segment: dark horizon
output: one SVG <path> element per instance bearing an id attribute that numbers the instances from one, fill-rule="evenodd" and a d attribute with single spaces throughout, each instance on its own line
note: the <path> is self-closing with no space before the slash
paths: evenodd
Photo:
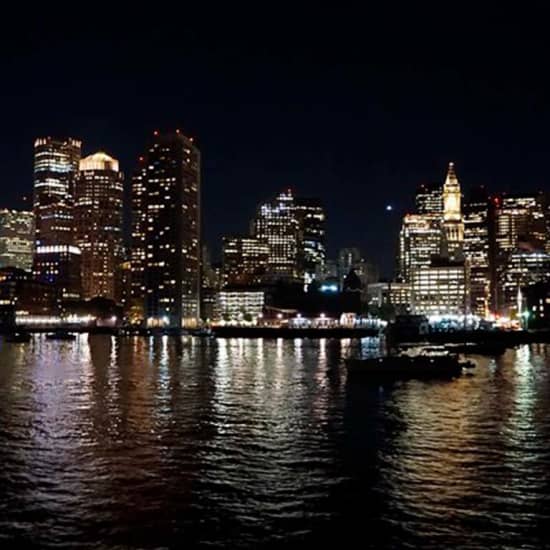
<path id="1" fill-rule="evenodd" d="M 328 210 L 328 240 L 330 256 L 344 246 L 359 246 L 367 258 L 379 263 L 385 276 L 392 274 L 401 213 L 412 208 L 415 189 L 422 183 L 443 182 L 449 160 L 454 162 L 464 190 L 483 183 L 492 191 L 550 191 L 547 169 L 550 82 L 544 69 L 549 46 L 539 13 L 526 18 L 484 7 L 472 14 L 418 9 L 401 11 L 402 19 L 373 9 L 363 16 L 353 10 L 284 12 L 264 18 L 255 11 L 240 20 L 235 13 L 218 13 L 217 20 L 199 10 L 190 10 L 184 24 L 166 14 L 150 16 L 111 12 L 108 19 L 90 17 L 74 26 L 67 16 L 40 14 L 29 21 L 15 18 L 1 40 L 5 81 L 3 86 L 2 207 L 20 206 L 19 198 L 32 192 L 32 145 L 35 138 L 46 134 L 82 138 L 84 155 L 102 149 L 120 160 L 127 182 L 154 129 L 179 129 L 195 138 L 203 157 L 203 223 L 205 240 L 216 258 L 223 234 L 245 233 L 258 204 L 290 186 L 297 194 L 322 198 Z"/>

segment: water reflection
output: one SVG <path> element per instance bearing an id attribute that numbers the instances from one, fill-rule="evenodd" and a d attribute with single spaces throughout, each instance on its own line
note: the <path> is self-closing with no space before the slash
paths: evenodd
<path id="1" fill-rule="evenodd" d="M 466 537 L 471 547 L 509 546 L 540 547 L 546 542 L 541 526 L 550 508 L 550 456 L 547 445 L 550 435 L 550 403 L 549 348 L 541 344 L 510 350 L 497 361 L 478 358 L 474 376 L 447 382 L 408 382 L 379 387 L 347 382 L 343 360 L 353 355 L 374 356 L 380 352 L 379 340 L 281 340 L 138 338 L 117 339 L 105 336 L 81 336 L 74 342 L 51 342 L 37 336 L 28 346 L 0 344 L 0 484 L 5 494 L 0 503 L 0 540 L 38 545 L 98 546 L 179 546 L 182 542 L 254 547 L 264 543 L 341 541 L 344 536 L 360 536 L 368 547 L 424 546 L 435 547 L 461 546 Z"/>

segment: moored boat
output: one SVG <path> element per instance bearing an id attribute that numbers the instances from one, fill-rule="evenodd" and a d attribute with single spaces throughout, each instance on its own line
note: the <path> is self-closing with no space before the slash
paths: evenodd
<path id="1" fill-rule="evenodd" d="M 27 332 L 21 331 L 17 331 L 11 333 L 6 336 L 6 341 L 12 343 L 27 343 L 31 341 L 31 334 Z"/>
<path id="2" fill-rule="evenodd" d="M 72 341 L 76 339 L 76 335 L 65 330 L 58 330 L 54 332 L 46 334 L 46 339 L 51 340 L 53 340 Z"/>
<path id="3" fill-rule="evenodd" d="M 392 355 L 384 357 L 361 359 L 351 359 L 345 360 L 349 376 L 365 377 L 365 379 L 388 380 L 414 378 L 418 379 L 441 378 L 451 378 L 461 375 L 463 368 L 471 368 L 475 366 L 473 363 L 459 360 L 455 355 L 418 355 L 414 356 L 404 355 Z"/>

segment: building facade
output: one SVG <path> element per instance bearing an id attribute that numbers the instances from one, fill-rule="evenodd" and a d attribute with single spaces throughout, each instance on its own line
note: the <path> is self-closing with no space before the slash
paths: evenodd
<path id="1" fill-rule="evenodd" d="M 58 299 L 77 299 L 81 296 L 80 279 L 80 250 L 75 247 L 74 200 L 74 190 L 81 154 L 81 141 L 72 138 L 62 139 L 46 137 L 36 139 L 34 146 L 34 192 L 33 207 L 35 218 L 35 252 L 33 264 L 33 271 L 38 280 L 58 287 Z"/>
<path id="2" fill-rule="evenodd" d="M 265 303 L 265 295 L 263 291 L 242 289 L 243 290 L 223 290 L 218 293 L 216 316 L 221 320 L 226 322 L 247 323 L 257 323 L 262 316 Z"/>
<path id="3" fill-rule="evenodd" d="M 416 269 L 429 266 L 433 256 L 439 255 L 441 250 L 441 226 L 439 221 L 428 215 L 422 214 L 406 214 L 403 220 L 402 226 L 399 237 L 399 266 L 398 271 L 400 279 L 406 282 L 411 280 L 412 274 Z"/>
<path id="4" fill-rule="evenodd" d="M 140 161 L 140 167 L 133 181 L 132 220 L 132 287 L 134 299 L 143 304 L 143 321 L 150 327 L 178 328 L 197 324 L 200 312 L 200 207 L 201 161 L 200 152 L 191 139 L 180 133 L 162 134 L 155 132 L 153 142 Z"/>
<path id="5" fill-rule="evenodd" d="M 82 158 L 79 165 L 79 172 L 75 185 L 74 199 L 75 243 L 81 251 L 81 272 L 83 295 L 85 299 L 100 297 L 120 302 L 119 284 L 116 279 L 121 274 L 120 270 L 123 259 L 123 176 L 119 169 L 119 161 L 101 152 Z"/>
<path id="6" fill-rule="evenodd" d="M 264 280 L 268 271 L 268 267 L 270 252 L 268 243 L 257 238 L 245 236 L 228 236 L 223 238 L 223 264 L 224 286 L 252 286 L 261 284 Z"/>
<path id="7" fill-rule="evenodd" d="M 423 184 L 419 186 L 416 193 L 415 200 L 416 212 L 419 214 L 432 216 L 440 220 L 443 215 L 443 195 L 442 188 L 440 183 L 433 183 L 431 184 Z"/>
<path id="8" fill-rule="evenodd" d="M 460 256 L 462 253 L 462 249 L 464 237 L 464 228 L 461 205 L 461 188 L 454 169 L 454 163 L 449 163 L 446 179 L 443 188 L 443 239 L 446 249 L 442 254 L 447 254 L 451 257 Z"/>
<path id="9" fill-rule="evenodd" d="M 492 204 L 484 187 L 480 187 L 471 190 L 468 199 L 464 204 L 464 239 L 463 250 L 470 269 L 470 307 L 471 313 L 485 318 L 492 309 L 492 288 L 494 284 L 493 267 L 493 217 Z"/>
<path id="10" fill-rule="evenodd" d="M 299 250 L 300 246 L 300 226 L 296 214 L 294 197 L 290 189 L 281 193 L 272 201 L 261 205 L 258 210 L 254 223 L 254 234 L 257 239 L 267 243 L 269 248 L 268 270 L 267 277 L 274 281 L 281 280 L 296 282 L 302 279 Z"/>
<path id="11" fill-rule="evenodd" d="M 35 230 L 33 213 L 24 211 L 0 209 L 0 268 L 7 267 L 13 267 L 27 271 L 32 271 L 34 248 Z"/>
<path id="12" fill-rule="evenodd" d="M 299 250 L 300 271 L 303 273 L 304 283 L 306 290 L 315 279 L 318 272 L 324 266 L 326 259 L 326 215 L 324 207 L 319 199 L 299 197 L 295 199 L 294 208 L 295 213 L 299 226 L 300 233 L 299 238 L 300 245 Z"/>

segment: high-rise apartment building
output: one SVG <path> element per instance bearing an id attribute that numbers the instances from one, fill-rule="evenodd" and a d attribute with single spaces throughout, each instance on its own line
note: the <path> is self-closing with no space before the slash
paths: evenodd
<path id="1" fill-rule="evenodd" d="M 7 267 L 13 267 L 27 271 L 32 271 L 35 233 L 34 220 L 34 214 L 31 212 L 1 209 L 0 212 L 0 268 Z"/>
<path id="2" fill-rule="evenodd" d="M 153 142 L 140 162 L 140 166 L 133 182 L 132 215 L 132 270 L 134 299 L 143 302 L 144 323 L 151 327 L 177 328 L 194 325 L 198 322 L 200 305 L 200 205 L 201 165 L 200 152 L 191 138 L 179 133 L 161 134 L 155 132 Z"/>
<path id="3" fill-rule="evenodd" d="M 254 233 L 256 238 L 268 244 L 269 248 L 268 271 L 268 278 L 274 281 L 279 280 L 298 282 L 302 277 L 300 266 L 300 225 L 296 215 L 295 202 L 290 189 L 281 193 L 272 201 L 262 204 L 259 208 L 254 223 Z"/>
<path id="4" fill-rule="evenodd" d="M 81 159 L 79 166 L 79 172 L 74 189 L 75 244 L 81 249 L 81 268 L 83 297 L 87 299 L 101 297 L 120 302 L 121 297 L 116 294 L 120 287 L 115 278 L 121 274 L 120 270 L 123 259 L 122 225 L 123 221 L 123 175 L 119 170 L 119 162 L 102 151 Z"/>

